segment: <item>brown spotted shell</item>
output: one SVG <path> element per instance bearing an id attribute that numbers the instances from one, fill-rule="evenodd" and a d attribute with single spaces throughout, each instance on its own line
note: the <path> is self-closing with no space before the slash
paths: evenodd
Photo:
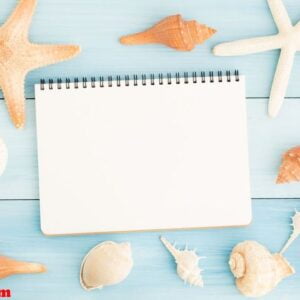
<path id="1" fill-rule="evenodd" d="M 283 158 L 282 163 L 280 167 L 279 172 L 276 183 L 279 184 L 287 183 L 295 181 L 300 181 L 300 146 L 297 146 L 287 151 L 283 156 Z"/>
<path id="2" fill-rule="evenodd" d="M 200 44 L 211 37 L 216 31 L 215 29 L 205 26 L 207 25 L 200 24 L 194 20 L 190 21 L 186 21 L 182 19 L 181 15 L 174 15 L 165 18 L 155 25 L 146 31 L 134 34 L 121 37 L 120 42 L 126 45 L 138 45 L 152 43 L 156 43 L 163 44 L 174 49 L 182 51 L 191 51 L 198 44 Z"/>

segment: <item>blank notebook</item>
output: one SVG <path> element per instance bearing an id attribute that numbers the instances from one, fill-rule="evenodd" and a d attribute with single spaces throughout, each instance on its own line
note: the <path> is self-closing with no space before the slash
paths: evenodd
<path id="1" fill-rule="evenodd" d="M 41 225 L 43 233 L 50 235 L 180 229 L 247 225 L 251 219 L 251 203 L 250 199 L 244 77 L 231 73 L 206 74 L 188 73 L 163 76 L 164 75 L 112 77 L 96 79 L 43 81 L 35 87 L 39 170 Z"/>

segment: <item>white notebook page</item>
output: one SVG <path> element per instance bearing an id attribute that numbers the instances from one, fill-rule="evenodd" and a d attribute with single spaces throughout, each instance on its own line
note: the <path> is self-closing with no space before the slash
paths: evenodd
<path id="1" fill-rule="evenodd" d="M 239 81 L 219 82 L 216 77 L 215 82 L 163 85 L 157 84 L 144 86 L 139 81 L 137 86 L 132 85 L 117 87 L 91 88 L 89 82 L 87 88 L 83 88 L 79 82 L 79 89 L 53 86 L 52 91 L 47 84 L 43 90 L 36 84 L 36 103 L 41 221 L 42 231 L 47 235 L 105 232 L 118 232 L 142 230 L 174 229 L 247 225 L 251 219 L 251 205 L 249 187 L 249 180 L 244 77 L 241 76 Z"/>

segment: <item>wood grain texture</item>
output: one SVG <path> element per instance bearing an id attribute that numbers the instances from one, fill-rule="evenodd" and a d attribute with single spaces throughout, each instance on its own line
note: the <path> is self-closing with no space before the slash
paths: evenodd
<path id="1" fill-rule="evenodd" d="M 155 73 L 162 72 L 238 69 L 247 76 L 248 118 L 252 197 L 272 199 L 253 201 L 254 217 L 252 225 L 246 228 L 188 231 L 163 233 L 172 241 L 177 240 L 182 246 L 186 243 L 199 249 L 199 254 L 208 257 L 201 261 L 206 288 L 202 289 L 186 287 L 176 276 L 174 262 L 158 240 L 160 233 L 149 233 L 47 238 L 42 235 L 39 228 L 39 202 L 24 199 L 38 199 L 38 184 L 34 100 L 27 100 L 28 120 L 26 130 L 16 131 L 9 121 L 4 102 L 0 100 L 0 136 L 4 138 L 9 148 L 9 164 L 6 172 L 0 181 L 0 217 L 1 253 L 20 259 L 45 262 L 50 272 L 41 275 L 15 276 L 1 281 L 0 288 L 11 288 L 13 295 L 12 299 L 24 300 L 39 299 L 47 300 L 58 299 L 152 300 L 165 299 L 243 299 L 236 290 L 232 276 L 228 270 L 227 261 L 230 251 L 235 244 L 246 239 L 256 239 L 275 251 L 280 249 L 290 232 L 290 217 L 300 205 L 299 199 L 273 199 L 278 198 L 300 198 L 299 184 L 276 186 L 274 183 L 282 152 L 300 143 L 300 118 L 299 55 L 297 55 L 287 95 L 294 99 L 287 99 L 280 116 L 271 121 L 266 114 L 268 96 L 278 56 L 278 51 L 269 52 L 242 57 L 214 57 L 211 53 L 211 47 L 221 42 L 275 33 L 276 29 L 267 5 L 267 1 L 261 0 L 242 1 L 236 0 L 208 0 L 204 1 L 190 0 L 150 0 L 39 0 L 31 31 L 31 41 L 45 43 L 76 43 L 82 46 L 82 54 L 72 61 L 31 72 L 26 81 L 26 98 L 33 98 L 33 86 L 40 78 L 127 74 Z M 79 266 L 83 256 L 94 244 L 111 239 L 117 241 L 131 241 L 136 265 L 128 279 L 117 287 L 87 293 L 80 288 L 78 278 Z M 131 47 L 122 46 L 118 42 L 119 36 L 145 29 L 164 17 L 179 12 L 187 19 L 195 19 L 218 29 L 218 33 L 204 45 L 198 47 L 193 52 L 183 53 L 158 45 Z M 283 282 L 274 292 L 263 299 L 300 299 L 300 279 L 297 273 Z M 300 3 L 295 0 L 283 0 L 294 23 L 300 19 Z M 287 251 L 287 257 L 298 271 L 300 264 L 299 255 L 300 239 Z M 16 4 L 16 0 L 7 0 L 0 3 L 0 22 L 4 21 Z M 3 199 L 16 199 L 7 201 Z"/>
<path id="2" fill-rule="evenodd" d="M 234 281 L 227 264 L 229 254 L 235 244 L 244 240 L 257 240 L 265 245 L 273 252 L 279 251 L 283 245 L 290 232 L 290 219 L 295 208 L 300 208 L 299 200 L 277 200 L 276 206 L 272 200 L 257 200 L 253 202 L 254 218 L 252 225 L 244 228 L 146 233 L 118 234 L 64 237 L 44 237 L 39 230 L 39 208 L 38 201 L 0 201 L 1 235 L 1 253 L 15 258 L 46 263 L 49 272 L 39 275 L 21 275 L 1 280 L 1 288 L 11 288 L 14 298 L 22 300 L 41 299 L 45 300 L 62 299 L 66 300 L 97 299 L 121 300 L 128 299 L 133 300 L 184 299 L 244 299 L 235 288 Z M 89 249 L 98 243 L 107 240 L 112 240 L 117 242 L 131 241 L 134 260 L 134 267 L 128 279 L 119 285 L 89 292 L 84 291 L 79 284 L 79 269 L 82 258 Z M 199 262 L 204 270 L 203 277 L 206 285 L 203 289 L 186 286 L 177 276 L 173 259 L 160 242 L 158 237 L 162 234 L 171 241 L 177 241 L 179 247 L 184 247 L 186 243 L 192 248 L 197 248 L 200 256 L 207 256 Z M 300 274 L 296 274 L 282 282 L 276 290 L 265 299 L 299 299 L 300 287 Z M 300 267 L 299 252 L 300 244 L 299 238 L 286 253 L 287 258 L 299 272 Z M 285 298 L 287 290 L 290 296 Z"/>
<path id="3" fill-rule="evenodd" d="M 33 97 L 33 83 L 38 82 L 41 77 L 50 77 L 83 76 L 136 73 L 188 71 L 228 69 L 239 69 L 248 77 L 247 96 L 252 97 L 265 97 L 269 95 L 270 87 L 278 56 L 278 51 L 274 51 L 242 57 L 216 57 L 212 55 L 211 48 L 221 42 L 232 40 L 276 33 L 276 28 L 267 5 L 267 1 L 261 0 L 242 1 L 234 0 L 223 1 L 219 0 L 200 1 L 194 0 L 188 2 L 181 0 L 172 1 L 150 0 L 82 0 L 78 1 L 64 0 L 39 0 L 31 29 L 31 38 L 34 42 L 47 43 L 72 43 L 81 45 L 82 49 L 81 55 L 70 61 L 32 72 L 27 81 L 27 97 Z M 151 45 L 131 47 L 121 45 L 118 41 L 120 36 L 146 29 L 164 17 L 176 13 L 181 13 L 185 19 L 196 19 L 217 29 L 218 33 L 204 44 L 191 52 L 182 53 L 160 45 Z M 300 96 L 300 90 L 297 79 L 300 74 L 299 67 L 300 61 L 297 55 L 287 96 Z M 300 18 L 299 2 L 293 0 L 283 0 L 294 23 Z M 15 0 L 1 1 L 0 20 L 4 20 L 15 5 Z"/>

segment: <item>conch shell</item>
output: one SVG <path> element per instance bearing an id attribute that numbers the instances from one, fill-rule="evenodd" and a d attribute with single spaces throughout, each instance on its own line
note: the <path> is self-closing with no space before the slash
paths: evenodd
<path id="1" fill-rule="evenodd" d="M 160 238 L 162 242 L 167 249 L 174 257 L 177 264 L 177 274 L 184 282 L 194 286 L 203 287 L 204 284 L 201 275 L 201 270 L 198 265 L 200 258 L 195 251 L 189 250 L 187 248 L 184 250 L 179 250 L 175 248 L 172 244 L 163 237 Z"/>
<path id="2" fill-rule="evenodd" d="M 243 295 L 250 297 L 260 297 L 265 295 L 272 291 L 283 279 L 295 273 L 294 269 L 282 255 L 277 253 L 272 254 L 263 246 L 257 242 L 253 241 L 246 241 L 235 246 L 231 254 L 229 262 L 230 267 L 233 274 L 236 278 L 236 283 L 237 287 Z"/>
<path id="3" fill-rule="evenodd" d="M 80 272 L 80 282 L 83 288 L 87 290 L 100 289 L 106 286 L 118 284 L 128 276 L 133 266 L 131 248 L 129 243 L 121 243 L 119 244 L 111 241 L 107 241 L 100 244 L 90 250 L 83 260 Z"/>
<path id="4" fill-rule="evenodd" d="M 276 183 L 278 184 L 287 183 L 294 181 L 300 181 L 300 146 L 293 148 L 288 151 L 284 154 L 282 164 L 281 164 L 279 172 Z"/>
<path id="5" fill-rule="evenodd" d="M 3 140 L 1 138 L 0 141 L 0 176 L 2 175 L 6 167 L 8 158 L 8 153 L 7 148 Z"/>
<path id="6" fill-rule="evenodd" d="M 198 44 L 200 44 L 211 37 L 216 31 L 215 29 L 206 26 L 198 23 L 194 20 L 190 21 L 184 21 L 180 15 L 174 15 L 165 18 L 151 28 L 143 32 L 138 33 L 121 37 L 120 42 L 126 45 L 136 45 L 152 43 L 156 43 L 163 44 L 174 49 L 182 51 L 191 51 Z"/>
<path id="7" fill-rule="evenodd" d="M 20 274 L 41 273 L 46 271 L 46 267 L 44 265 L 36 263 L 23 262 L 14 260 L 10 258 L 2 256 L 0 256 L 0 279 L 2 279 L 12 275 L 19 274 Z"/>

